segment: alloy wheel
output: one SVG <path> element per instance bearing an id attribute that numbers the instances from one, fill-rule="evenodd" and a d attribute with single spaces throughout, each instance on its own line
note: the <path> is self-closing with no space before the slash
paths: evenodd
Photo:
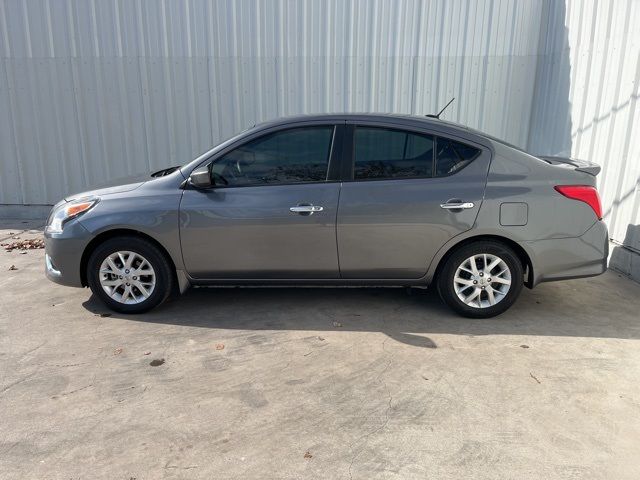
<path id="1" fill-rule="evenodd" d="M 107 256 L 101 264 L 99 274 L 100 284 L 109 297 L 121 304 L 137 304 L 149 299 L 156 286 L 156 273 L 148 260 L 138 253 L 130 251 L 118 251 Z"/>
<path id="2" fill-rule="evenodd" d="M 473 255 L 462 262 L 456 270 L 453 281 L 455 294 L 464 304 L 476 308 L 487 308 L 497 304 L 505 298 L 511 287 L 511 271 L 503 259 L 493 254 L 484 253 Z"/>

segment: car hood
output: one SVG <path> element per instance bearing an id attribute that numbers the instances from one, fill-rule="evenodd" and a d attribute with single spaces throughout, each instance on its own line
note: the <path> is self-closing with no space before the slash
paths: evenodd
<path id="1" fill-rule="evenodd" d="M 132 191 L 138 188 L 148 181 L 150 178 L 148 173 L 144 174 L 121 178 L 95 185 L 91 188 L 85 191 L 76 193 L 65 197 L 65 201 L 71 201 L 75 199 L 93 195 L 97 196 L 101 196 Z"/>
<path id="2" fill-rule="evenodd" d="M 104 196 L 128 192 L 135 190 L 145 184 L 157 183 L 177 182 L 181 183 L 185 178 L 181 172 L 180 167 L 174 166 L 151 173 L 143 173 L 115 179 L 92 186 L 91 188 L 81 192 L 66 196 L 63 201 L 70 201 L 80 198 L 90 196 Z"/>

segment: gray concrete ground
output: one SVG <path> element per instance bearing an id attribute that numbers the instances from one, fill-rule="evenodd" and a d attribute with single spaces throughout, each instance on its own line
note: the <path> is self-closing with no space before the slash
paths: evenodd
<path id="1" fill-rule="evenodd" d="M 84 479 L 231 478 L 245 479 L 296 478 L 366 479 L 373 478 L 559 478 L 640 478 L 640 286 L 612 272 L 597 278 L 542 285 L 532 291 L 525 290 L 519 302 L 503 316 L 489 320 L 470 320 L 453 316 L 430 291 L 408 294 L 402 289 L 198 289 L 145 316 L 98 315 L 107 311 L 86 290 L 63 288 L 48 282 L 43 275 L 43 251 L 0 253 L 0 478 Z M 31 224 L 5 222 L 0 227 L 0 239 Z M 17 235 L 28 239 L 39 233 Z"/>

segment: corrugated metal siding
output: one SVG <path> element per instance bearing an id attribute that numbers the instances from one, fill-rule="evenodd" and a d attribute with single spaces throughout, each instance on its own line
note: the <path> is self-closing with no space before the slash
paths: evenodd
<path id="1" fill-rule="evenodd" d="M 612 0 L 595 2 L 575 0 L 563 4 L 543 16 L 540 63 L 536 80 L 536 92 L 531 128 L 530 149 L 542 153 L 561 153 L 593 161 L 602 165 L 603 170 L 598 179 L 605 215 L 613 239 L 640 251 L 640 112 L 638 105 L 640 80 L 640 2 L 633 0 Z"/>
<path id="2" fill-rule="evenodd" d="M 542 0 L 436 1 L 398 0 L 257 1 L 31 0 L 0 0 L 0 204 L 51 204 L 65 194 L 105 180 L 186 161 L 235 132 L 260 121 L 289 114 L 337 111 L 380 111 L 423 114 L 433 112 L 455 95 L 456 100 L 444 117 L 480 129 L 540 153 L 566 153 L 603 164 L 600 186 L 613 238 L 624 242 L 629 224 L 640 224 L 640 153 L 638 108 L 640 21 L 640 2 L 629 0 L 591 2 Z"/>
<path id="3" fill-rule="evenodd" d="M 0 0 L 0 163 L 0 204 L 51 204 L 67 193 L 107 179 L 187 161 L 221 140 L 259 121 L 290 114 L 341 111 L 371 111 L 431 114 L 455 95 L 456 99 L 445 118 L 480 128 L 518 144 L 526 145 L 531 108 L 542 2 L 500 1 L 477 2 L 459 1 L 255 1 L 9 0 Z"/>

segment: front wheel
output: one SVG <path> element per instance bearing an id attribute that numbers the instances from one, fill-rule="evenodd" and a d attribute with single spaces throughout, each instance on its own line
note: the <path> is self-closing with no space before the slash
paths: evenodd
<path id="1" fill-rule="evenodd" d="M 173 283 L 173 276 L 171 267 L 168 261 L 161 251 L 149 241 L 136 237 L 119 237 L 109 239 L 97 247 L 91 255 L 87 264 L 87 278 L 90 289 L 99 298 L 112 310 L 123 313 L 143 313 L 161 304 L 168 296 L 171 291 Z"/>
<path id="2" fill-rule="evenodd" d="M 463 316 L 475 318 L 489 318 L 500 314 L 507 310 L 515 301 L 520 294 L 523 284 L 523 269 L 522 264 L 516 254 L 508 247 L 498 242 L 486 241 L 479 241 L 461 247 L 448 258 L 438 278 L 438 290 L 442 299 L 454 310 Z"/>

